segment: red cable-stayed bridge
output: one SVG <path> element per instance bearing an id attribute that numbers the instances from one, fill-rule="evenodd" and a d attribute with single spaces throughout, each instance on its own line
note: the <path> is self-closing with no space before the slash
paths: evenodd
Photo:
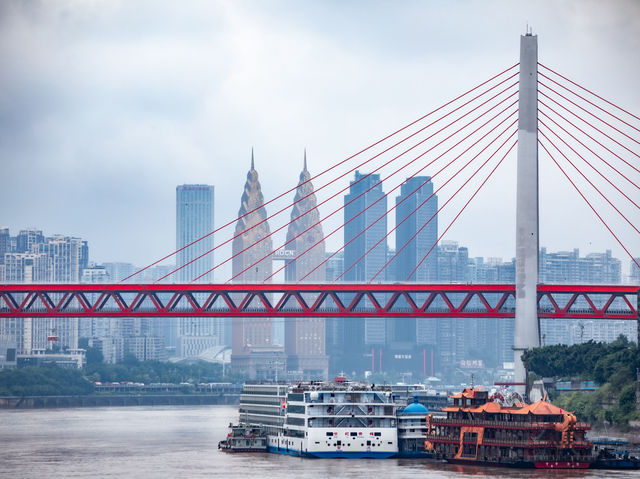
<path id="1" fill-rule="evenodd" d="M 511 284 L 470 285 L 464 284 L 256 284 L 207 285 L 201 284 L 108 284 L 85 284 L 79 285 L 47 284 L 43 285 L 3 285 L 0 289 L 0 317 L 150 317 L 154 318 L 177 317 L 260 317 L 357 318 L 372 317 L 395 318 L 413 317 L 418 318 L 513 318 L 515 314 L 515 287 Z M 543 318 L 574 319 L 600 319 L 637 320 L 640 289 L 636 286 L 538 285 L 538 317 Z"/>
<path id="2" fill-rule="evenodd" d="M 514 284 L 427 284 L 420 272 L 437 245 L 516 147 L 535 153 L 535 196 L 529 206 L 537 207 L 537 144 L 560 179 L 564 179 L 638 268 L 638 252 L 631 249 L 639 247 L 640 117 L 536 61 L 537 57 L 526 65 L 517 63 L 430 112 L 313 176 L 307 176 L 289 190 L 240 213 L 238 217 L 167 255 L 116 284 L 0 284 L 0 317 L 285 317 L 306 318 L 423 317 L 515 318 L 517 301 L 525 290 Z M 638 320 L 638 286 L 551 285 L 529 283 L 527 288 L 534 317 L 566 319 L 615 319 Z M 428 183 L 437 184 L 432 193 L 354 260 L 345 258 L 344 270 L 332 284 L 319 284 L 313 273 L 391 213 Z M 416 214 L 437 194 L 445 200 L 375 272 L 351 285 L 351 273 L 406 220 Z M 300 260 L 365 213 L 373 215 L 365 228 L 346 240 L 340 249 L 302 273 L 291 284 L 270 284 L 276 274 Z M 453 218 L 433 243 L 420 250 L 412 270 L 406 271 L 397 284 L 379 284 L 387 270 L 446 207 Z M 298 240 L 330 218 L 343 214 L 344 222 L 314 240 L 278 269 L 264 268 L 265 275 L 256 282 L 243 281 L 249 272 L 272 261 L 274 252 L 292 247 Z M 264 232 L 185 284 L 163 284 L 170 276 L 205 258 L 255 228 L 264 228 Z M 214 234 L 218 237 L 228 234 L 211 249 L 190 254 L 185 262 L 152 284 L 129 284 L 139 273 L 182 252 L 196 251 L 195 246 Z M 329 208 L 333 199 L 339 198 L 355 184 L 364 180 L 375 182 L 366 190 L 318 219 L 310 219 L 320 206 Z M 403 185 L 406 177 L 423 179 L 421 184 L 376 217 L 374 207 Z M 224 284 L 199 284 L 219 268 L 249 253 L 254 253 Z M 349 218 L 344 209 L 383 183 L 388 191 Z M 314 195 L 320 200 L 315 207 L 283 221 L 274 229 L 265 228 Z M 277 246 L 272 243 L 277 233 L 302 222 L 303 227 Z M 534 242 L 527 247 L 530 254 L 535 249 L 533 265 L 537 267 L 537 210 Z M 349 183 L 347 176 L 364 167 L 370 172 Z M 227 234 L 240 221 L 246 221 L 246 230 Z M 295 192 L 300 193 L 284 207 L 278 201 Z M 309 194 L 300 189 L 313 180 L 316 184 Z M 522 251 L 516 251 L 516 264 L 521 265 Z M 267 215 L 269 204 L 278 209 Z M 516 284 L 521 275 L 516 268 Z"/>

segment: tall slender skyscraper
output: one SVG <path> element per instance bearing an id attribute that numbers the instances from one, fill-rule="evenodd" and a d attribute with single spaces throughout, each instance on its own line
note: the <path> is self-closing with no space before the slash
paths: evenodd
<path id="1" fill-rule="evenodd" d="M 176 187 L 176 248 L 180 249 L 200 238 L 212 232 L 214 228 L 214 185 L 181 185 Z M 189 282 L 213 268 L 215 255 L 211 252 L 196 261 L 183 267 L 178 273 L 179 282 Z M 211 235 L 177 253 L 177 266 L 182 266 L 199 256 L 212 250 L 214 246 L 214 239 Z M 212 282 L 212 273 L 207 273 L 197 282 L 208 283 Z"/>
<path id="2" fill-rule="evenodd" d="M 397 281 L 410 281 L 422 283 L 437 281 L 437 256 L 438 222 L 437 214 L 438 206 L 437 196 L 433 194 L 434 189 L 429 177 L 419 176 L 407 179 L 401 186 L 400 195 L 396 197 L 396 248 L 397 256 L 394 260 Z M 418 267 L 418 264 L 432 247 L 433 249 L 422 263 Z"/>
<path id="3" fill-rule="evenodd" d="M 243 191 L 232 247 L 232 270 L 235 283 L 262 283 L 272 274 L 272 244 L 266 210 L 263 205 L 264 199 L 255 165 L 252 151 L 251 165 Z M 273 344 L 273 321 L 270 319 L 234 318 L 232 328 L 232 370 L 245 374 L 252 379 L 274 377 L 276 371 L 284 371 L 284 353 L 281 346 Z"/>
<path id="4" fill-rule="evenodd" d="M 387 257 L 387 244 L 384 238 L 387 232 L 387 199 L 383 192 L 379 174 L 362 174 L 356 170 L 355 179 L 351 183 L 350 191 L 344 198 L 345 205 L 344 214 L 346 224 L 344 228 L 344 264 L 345 272 L 343 279 L 348 282 L 368 282 L 385 265 Z M 349 368 L 348 372 L 354 371 L 359 372 L 370 368 L 374 363 L 372 356 L 386 341 L 385 320 L 376 318 L 363 320 L 344 319 L 344 362 Z M 385 281 L 385 271 L 376 277 L 376 281 Z"/>
<path id="5" fill-rule="evenodd" d="M 396 255 L 392 263 L 396 280 L 422 283 L 435 282 L 437 278 L 438 255 L 437 242 L 438 234 L 437 211 L 438 207 L 437 196 L 433 194 L 434 188 L 428 176 L 409 177 L 402 185 L 400 193 L 396 198 L 396 215 L 395 248 Z M 432 370 L 432 362 L 434 346 L 437 341 L 437 319 L 398 318 L 387 322 L 387 369 L 412 374 L 414 379 L 422 377 Z M 414 296 L 420 305 L 426 300 L 426 294 Z M 429 255 L 423 260 L 431 248 Z"/>
<path id="6" fill-rule="evenodd" d="M 326 253 L 322 226 L 319 222 L 320 216 L 317 207 L 317 203 L 307 166 L 305 153 L 303 170 L 300 175 L 298 187 L 295 194 L 290 223 L 287 234 L 287 249 L 292 251 L 294 259 L 290 259 L 285 267 L 285 278 L 287 282 L 297 282 L 306 276 L 303 282 L 325 282 L 326 270 L 324 262 Z M 325 320 L 321 318 L 296 318 L 285 321 L 285 352 L 287 356 L 287 371 L 296 371 L 305 379 L 326 379 L 328 375 L 328 359 L 325 353 Z M 305 298 L 307 302 L 313 298 Z"/>
<path id="7" fill-rule="evenodd" d="M 176 249 L 180 249 L 212 232 L 214 228 L 214 185 L 181 185 L 176 188 Z M 165 324 L 165 340 L 168 346 L 176 346 L 177 355 L 184 358 L 197 356 L 207 349 L 224 344 L 225 333 L 224 328 L 225 320 L 208 318 L 180 318 L 177 322 L 177 332 L 174 326 L 176 322 L 170 319 Z M 213 234 L 178 252 L 177 257 L 177 266 L 185 266 L 177 272 L 178 281 L 187 283 L 202 275 L 198 282 L 207 283 L 212 282 L 213 276 L 209 272 L 214 266 L 213 252 L 214 242 Z M 205 256 L 189 263 L 201 255 Z"/>

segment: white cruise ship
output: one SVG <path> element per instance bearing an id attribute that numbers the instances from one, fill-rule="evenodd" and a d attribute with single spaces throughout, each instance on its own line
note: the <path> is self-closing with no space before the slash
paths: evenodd
<path id="1" fill-rule="evenodd" d="M 245 384 L 240 400 L 240 424 L 246 426 L 260 426 L 266 432 L 268 452 L 329 458 L 386 458 L 398 454 L 396 406 L 390 387 L 348 382 L 341 376 L 331 382 L 317 381 L 294 385 L 276 384 Z"/>

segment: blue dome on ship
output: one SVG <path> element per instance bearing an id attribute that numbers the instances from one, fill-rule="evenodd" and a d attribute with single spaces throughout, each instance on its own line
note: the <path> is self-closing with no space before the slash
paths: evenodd
<path id="1" fill-rule="evenodd" d="M 414 402 L 403 409 L 399 414 L 406 415 L 424 415 L 428 414 L 428 410 L 425 406 L 418 402 L 418 396 L 414 394 Z"/>

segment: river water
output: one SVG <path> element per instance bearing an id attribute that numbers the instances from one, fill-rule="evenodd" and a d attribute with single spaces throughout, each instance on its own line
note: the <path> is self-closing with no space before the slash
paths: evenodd
<path id="1" fill-rule="evenodd" d="M 228 423 L 237 420 L 237 408 L 228 406 L 159 407 L 150 407 L 52 409 L 46 410 L 0 410 L 0 477 L 23 478 L 206 478 L 212 477 L 254 479 L 289 478 L 301 479 L 334 478 L 448 478 L 470 476 L 503 478 L 507 477 L 604 478 L 638 477 L 637 473 L 612 471 L 540 471 L 456 466 L 425 460 L 388 459 L 382 460 L 360 459 L 311 459 L 272 454 L 226 454 L 217 450 L 217 443 L 226 436 Z"/>

